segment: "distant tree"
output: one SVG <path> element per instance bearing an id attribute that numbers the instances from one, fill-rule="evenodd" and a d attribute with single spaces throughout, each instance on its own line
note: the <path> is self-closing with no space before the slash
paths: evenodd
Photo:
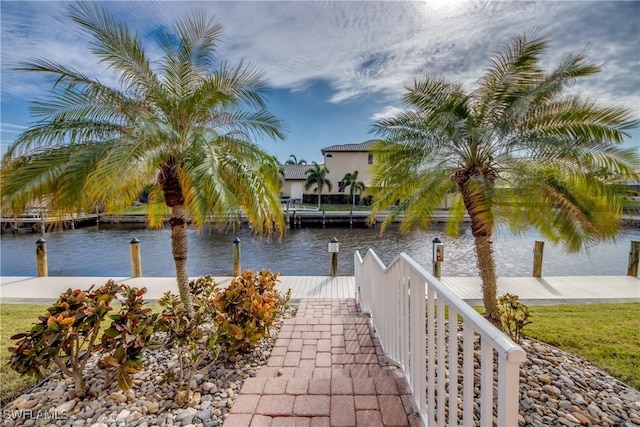
<path id="1" fill-rule="evenodd" d="M 356 207 L 355 206 L 355 197 L 356 193 L 361 193 L 367 188 L 363 182 L 357 180 L 359 172 L 357 170 L 352 173 L 346 173 L 343 178 L 343 182 L 345 189 L 349 186 L 349 191 L 352 202 L 352 206 Z"/>
<path id="2" fill-rule="evenodd" d="M 291 154 L 285 164 L 290 165 L 305 165 L 307 164 L 306 160 L 302 159 L 298 160 L 296 156 L 292 154 Z"/>
<path id="3" fill-rule="evenodd" d="M 92 53 L 118 75 L 121 87 L 112 87 L 90 78 L 75 69 L 43 59 L 37 59 L 22 66 L 20 70 L 39 72 L 56 77 L 51 97 L 36 102 L 32 110 L 39 120 L 19 136 L 9 148 L 2 164 L 2 207 L 20 208 L 45 194 L 57 210 L 89 209 L 97 202 L 106 203 L 109 208 L 122 208 L 131 204 L 149 182 L 154 182 L 149 194 L 149 220 L 152 226 L 161 226 L 165 212 L 170 214 L 171 242 L 180 297 L 191 316 L 193 311 L 188 284 L 187 259 L 187 221 L 191 219 L 200 228 L 211 214 L 227 216 L 242 209 L 256 232 L 282 231 L 284 227 L 279 196 L 278 161 L 251 141 L 252 134 L 284 139 L 280 121 L 265 109 L 262 92 L 265 86 L 257 70 L 240 63 L 235 67 L 219 61 L 214 54 L 223 29 L 206 12 L 195 12 L 176 21 L 175 31 L 159 36 L 162 59 L 154 64 L 149 60 L 138 37 L 125 25 L 114 20 L 101 5 L 90 3 L 72 5 L 71 19 L 91 36 Z"/>
<path id="4" fill-rule="evenodd" d="M 319 209 L 321 205 L 321 194 L 325 185 L 330 192 L 332 188 L 332 184 L 330 180 L 325 177 L 330 172 L 324 165 L 320 165 L 313 161 L 313 167 L 306 171 L 307 179 L 306 177 L 305 189 L 308 190 L 313 186 L 316 186 L 313 191 L 317 192 L 318 200 L 317 198 L 318 205 Z"/>
<path id="5" fill-rule="evenodd" d="M 622 187 L 612 180 L 637 175 L 640 161 L 634 149 L 623 149 L 619 145 L 637 123 L 628 110 L 614 106 L 602 107 L 577 97 L 562 96 L 565 89 L 578 79 L 599 72 L 599 67 L 588 61 L 582 53 L 568 55 L 556 69 L 546 72 L 540 59 L 550 43 L 543 38 L 525 35 L 514 38 L 494 59 L 474 90 L 466 91 L 464 87 L 439 77 L 426 77 L 413 83 L 403 97 L 408 110 L 391 118 L 379 120 L 373 130 L 388 140 L 379 146 L 379 162 L 374 167 L 373 186 L 380 188 L 375 197 L 373 214 L 401 201 L 386 219 L 384 226 L 400 213 L 405 214 L 401 226 L 403 230 L 429 226 L 431 216 L 449 193 L 456 192 L 461 195 L 458 204 L 452 209 L 453 219 L 447 226 L 448 233 L 457 233 L 465 211 L 469 215 L 482 286 L 485 317 L 498 326 L 500 322 L 497 304 L 497 280 L 492 237 L 497 224 L 508 224 L 515 233 L 532 226 L 554 243 L 562 242 L 568 251 L 576 251 L 596 240 L 613 238 L 618 231 L 623 198 Z"/>

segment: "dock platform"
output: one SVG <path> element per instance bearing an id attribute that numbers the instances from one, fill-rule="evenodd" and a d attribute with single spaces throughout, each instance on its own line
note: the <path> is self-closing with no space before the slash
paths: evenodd
<path id="1" fill-rule="evenodd" d="M 628 276 L 558 276 L 541 278 L 527 277 L 499 277 L 498 282 L 498 294 L 510 293 L 518 295 L 523 302 L 530 305 L 545 304 L 612 302 L 640 302 L 640 278 Z M 69 288 L 78 289 L 87 289 L 94 284 L 98 286 L 105 283 L 110 277 L 27 277 L 5 276 L 0 278 L 0 303 L 49 303 L 55 301 L 60 294 Z M 339 276 L 334 278 L 327 276 L 281 276 L 277 287 L 281 292 L 292 291 L 291 297 L 294 302 L 303 299 L 343 299 L 356 297 L 355 281 L 353 276 Z M 167 291 L 178 293 L 174 277 L 112 277 L 117 282 L 140 288 L 147 287 L 146 300 L 157 300 Z M 440 280 L 457 295 L 471 305 L 482 305 L 480 277 L 445 277 Z M 213 277 L 221 287 L 227 286 L 232 277 Z"/>

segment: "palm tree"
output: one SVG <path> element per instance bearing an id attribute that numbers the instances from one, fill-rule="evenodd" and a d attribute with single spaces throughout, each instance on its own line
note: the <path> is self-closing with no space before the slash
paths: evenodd
<path id="1" fill-rule="evenodd" d="M 462 86 L 437 77 L 424 77 L 408 87 L 403 100 L 408 109 L 394 117 L 377 121 L 373 129 L 388 140 L 378 146 L 380 162 L 374 167 L 374 186 L 381 188 L 375 198 L 373 214 L 399 200 L 399 204 L 386 219 L 384 226 L 402 211 L 405 215 L 401 227 L 404 231 L 417 227 L 428 227 L 431 215 L 449 193 L 460 193 L 459 201 L 452 210 L 453 220 L 448 224 L 447 232 L 456 234 L 466 210 L 470 218 L 478 268 L 482 281 L 485 317 L 499 326 L 496 290 L 497 276 L 491 239 L 497 224 L 508 224 L 514 233 L 532 226 L 554 243 L 562 242 L 567 251 L 577 251 L 595 240 L 613 238 L 618 230 L 622 196 L 621 189 L 612 179 L 631 175 L 638 170 L 638 155 L 632 150 L 618 146 L 637 123 L 628 110 L 616 107 L 601 107 L 590 101 L 563 95 L 564 89 L 579 79 L 600 71 L 582 54 L 569 55 L 553 70 L 546 72 L 541 67 L 541 56 L 548 49 L 549 41 L 535 35 L 517 36 L 496 56 L 474 90 L 466 91 Z"/>
<path id="2" fill-rule="evenodd" d="M 302 159 L 298 160 L 296 156 L 292 154 L 291 154 L 285 164 L 290 165 L 305 165 L 307 164 L 306 160 Z"/>
<path id="3" fill-rule="evenodd" d="M 355 207 L 355 197 L 356 193 L 362 193 L 366 187 L 364 183 L 360 181 L 357 181 L 359 172 L 357 170 L 352 173 L 346 173 L 343 179 L 344 186 L 350 188 L 350 194 L 352 201 L 352 206 Z"/>
<path id="4" fill-rule="evenodd" d="M 284 230 L 278 195 L 278 161 L 250 141 L 252 137 L 259 135 L 283 139 L 280 121 L 265 110 L 262 95 L 264 85 L 258 71 L 244 64 L 231 66 L 223 62 L 216 66 L 215 49 L 221 35 L 221 27 L 205 12 L 194 12 L 176 21 L 175 32 L 160 36 L 161 61 L 153 63 L 147 57 L 139 39 L 128 27 L 115 21 L 102 7 L 89 3 L 81 3 L 72 7 L 69 17 L 92 37 L 92 53 L 119 75 L 120 88 L 108 86 L 69 67 L 41 59 L 24 64 L 19 69 L 49 74 L 57 79 L 49 98 L 36 102 L 31 110 L 40 120 L 19 136 L 9 149 L 3 162 L 2 205 L 19 208 L 41 195 L 49 195 L 52 208 L 59 210 L 86 209 L 97 202 L 104 202 L 109 209 L 127 207 L 148 183 L 153 182 L 149 198 L 149 220 L 152 226 L 160 226 L 165 214 L 170 212 L 171 242 L 181 300 L 192 315 L 193 309 L 188 289 L 187 258 L 187 222 L 190 217 L 199 229 L 211 215 L 237 215 L 242 207 L 256 233 Z"/>
<path id="5" fill-rule="evenodd" d="M 313 161 L 313 167 L 309 169 L 305 172 L 307 176 L 305 186 L 305 190 L 309 190 L 314 184 L 316 186 L 314 190 L 317 194 L 318 198 L 318 210 L 321 205 L 321 194 L 325 185 L 330 192 L 332 188 L 332 184 L 330 180 L 325 177 L 330 172 L 324 165 L 320 165 Z"/>

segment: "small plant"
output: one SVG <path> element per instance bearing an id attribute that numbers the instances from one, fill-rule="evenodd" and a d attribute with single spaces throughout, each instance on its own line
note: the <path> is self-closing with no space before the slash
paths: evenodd
<path id="1" fill-rule="evenodd" d="M 257 274 L 250 270 L 245 271 L 242 275 L 231 280 L 230 285 L 223 291 L 219 293 L 215 300 L 215 306 L 218 313 L 217 318 L 219 335 L 227 345 L 229 353 L 245 352 L 253 348 L 262 337 L 268 333 L 268 329 L 274 322 L 280 306 L 284 300 L 275 287 L 278 280 L 278 274 L 263 269 Z"/>
<path id="2" fill-rule="evenodd" d="M 507 293 L 499 297 L 498 302 L 498 307 L 503 328 L 514 342 L 520 343 L 523 337 L 523 330 L 525 326 L 531 323 L 529 320 L 530 314 L 527 306 L 519 301 L 519 296 Z"/>
<path id="3" fill-rule="evenodd" d="M 283 315 L 288 308 L 289 308 L 289 304 L 291 299 L 291 289 L 290 287 L 284 295 L 280 294 L 279 297 L 278 310 L 278 314 Z"/>
<path id="4" fill-rule="evenodd" d="M 119 313 L 110 316 L 112 321 L 110 327 L 104 332 L 100 344 L 97 348 L 102 350 L 104 356 L 98 361 L 98 367 L 105 370 L 105 387 L 109 386 L 113 379 L 117 379 L 118 387 L 123 390 L 130 390 L 133 385 L 133 375 L 141 370 L 143 366 L 143 349 L 156 343 L 151 339 L 154 331 L 154 323 L 159 315 L 151 313 L 153 309 L 146 307 L 142 296 L 146 293 L 146 288 L 139 289 L 130 287 L 122 284 L 121 291 L 124 296 Z"/>
<path id="5" fill-rule="evenodd" d="M 189 402 L 191 381 L 200 364 L 208 357 L 212 362 L 216 360 L 220 352 L 217 329 L 214 324 L 216 315 L 214 301 L 218 293 L 218 286 L 209 275 L 190 282 L 189 286 L 193 299 L 194 315 L 192 319 L 188 317 L 186 309 L 178 296 L 168 292 L 163 295 L 158 302 L 163 309 L 158 319 L 157 325 L 159 330 L 167 333 L 166 340 L 176 346 L 179 356 L 179 371 L 177 377 L 172 371 L 167 374 L 167 378 L 175 378 L 178 382 L 179 388 L 184 387 L 181 393 L 178 393 L 176 400 L 178 404 Z M 206 325 L 212 325 L 212 330 L 207 331 Z"/>
<path id="6" fill-rule="evenodd" d="M 53 362 L 63 374 L 74 379 L 75 392 L 76 396 L 83 396 L 85 392 L 83 377 L 84 369 L 92 353 L 101 328 L 101 324 L 108 312 L 112 310 L 111 303 L 116 297 L 120 287 L 111 280 L 96 290 L 92 287 L 86 291 L 68 289 L 65 293 L 62 293 L 54 305 L 47 309 L 47 314 L 39 317 L 40 322 L 34 325 L 30 331 L 12 336 L 11 340 L 17 340 L 16 347 L 8 348 L 11 354 L 10 367 L 24 375 L 32 375 L 38 378 L 43 378 L 45 369 Z M 82 356 L 86 350 L 86 357 Z"/>

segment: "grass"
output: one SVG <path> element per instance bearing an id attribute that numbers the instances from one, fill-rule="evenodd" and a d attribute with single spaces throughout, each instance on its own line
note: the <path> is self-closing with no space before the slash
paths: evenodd
<path id="1" fill-rule="evenodd" d="M 45 314 L 49 305 L 39 304 L 0 304 L 0 382 L 2 385 L 0 389 L 0 400 L 3 406 L 13 397 L 14 397 L 22 391 L 36 384 L 37 380 L 32 377 L 24 376 L 22 377 L 8 366 L 10 355 L 8 348 L 15 343 L 9 338 L 18 333 L 28 331 L 38 320 L 38 316 Z"/>
<path id="2" fill-rule="evenodd" d="M 50 305 L 42 304 L 0 304 L 0 404 L 3 406 L 23 392 L 35 385 L 39 380 L 29 376 L 22 376 L 8 366 L 10 356 L 9 347 L 14 346 L 15 342 L 9 338 L 16 334 L 30 330 L 33 325 L 38 322 L 38 317 L 45 314 Z M 161 310 L 159 304 L 153 303 L 149 305 L 154 311 L 159 313 Z M 107 317 L 103 323 L 105 329 L 109 326 L 110 321 Z M 114 304 L 114 311 L 109 314 L 117 312 L 118 305 Z M 56 370 L 51 368 L 50 373 Z"/>
<path id="3" fill-rule="evenodd" d="M 611 375 L 640 391 L 640 303 L 628 303 L 624 304 L 595 304 L 573 305 L 529 306 L 532 323 L 524 328 L 525 336 L 545 342 L 591 362 Z"/>

